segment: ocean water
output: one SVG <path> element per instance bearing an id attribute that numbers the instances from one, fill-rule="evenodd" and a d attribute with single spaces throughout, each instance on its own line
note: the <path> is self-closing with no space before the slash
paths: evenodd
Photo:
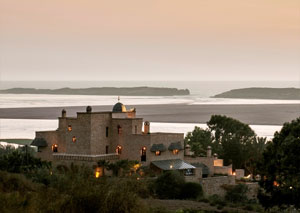
<path id="1" fill-rule="evenodd" d="M 35 136 L 35 131 L 57 130 L 58 126 L 58 120 L 48 120 L 26 119 L 0 119 L 0 139 L 18 138 L 26 138 L 33 139 Z M 207 128 L 206 124 L 188 123 L 167 123 L 151 122 L 150 127 L 150 132 L 165 132 L 178 133 L 182 133 L 186 134 L 188 132 L 193 130 L 196 125 L 202 128 Z M 249 125 L 255 131 L 258 136 L 262 137 L 266 137 L 269 139 L 271 139 L 276 131 L 280 131 L 283 126 L 269 125 Z"/>
<path id="2" fill-rule="evenodd" d="M 114 105 L 118 101 L 116 96 L 98 96 L 76 95 L 67 95 L 25 94 L 0 94 L 0 108 L 11 108 L 34 107 L 76 106 L 99 105 Z M 203 98 L 195 96 L 151 96 L 121 96 L 121 102 L 126 105 L 132 105 L 130 106 L 138 105 L 161 104 L 185 104 L 189 105 L 212 104 L 218 104 L 222 105 L 227 104 L 300 104 L 300 100 L 282 100 L 252 99 L 232 99 L 210 98 Z"/>

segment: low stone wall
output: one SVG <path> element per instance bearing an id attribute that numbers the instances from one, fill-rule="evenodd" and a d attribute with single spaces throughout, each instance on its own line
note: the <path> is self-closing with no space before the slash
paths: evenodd
<path id="1" fill-rule="evenodd" d="M 200 184 L 202 185 L 205 195 L 208 196 L 216 194 L 222 196 L 224 196 L 226 191 L 222 188 L 222 185 L 234 185 L 235 183 L 235 177 L 230 175 L 231 176 L 224 176 L 214 177 L 202 178 L 204 179 L 200 180 Z"/>
<path id="2" fill-rule="evenodd" d="M 232 173 L 232 167 L 230 166 L 215 166 L 214 169 L 214 173 L 216 174 L 231 175 Z"/>
<path id="3" fill-rule="evenodd" d="M 257 195 L 259 188 L 259 184 L 256 182 L 252 183 L 244 183 L 248 186 L 248 190 L 247 197 L 249 199 L 257 199 Z"/>
<path id="4" fill-rule="evenodd" d="M 94 155 L 87 155 L 75 154 L 59 153 L 55 153 L 57 154 L 53 154 L 53 156 L 54 160 L 58 160 L 67 161 L 65 160 L 74 161 L 85 161 L 96 162 L 100 160 L 115 160 L 119 159 L 119 155 L 114 153 L 112 154 Z"/>

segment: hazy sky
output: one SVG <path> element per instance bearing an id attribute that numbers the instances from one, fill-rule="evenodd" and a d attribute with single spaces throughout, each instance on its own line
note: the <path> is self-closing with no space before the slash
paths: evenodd
<path id="1" fill-rule="evenodd" d="M 2 80 L 120 80 L 255 80 L 300 80 L 300 0 L 118 0 L 0 0 L 0 76 Z"/>

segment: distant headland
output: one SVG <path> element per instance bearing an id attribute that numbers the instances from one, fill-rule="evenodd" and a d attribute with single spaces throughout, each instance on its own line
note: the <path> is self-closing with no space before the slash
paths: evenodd
<path id="1" fill-rule="evenodd" d="M 73 88 L 48 89 L 23 88 L 13 88 L 4 90 L 0 90 L 0 94 L 47 94 L 68 95 L 112 95 L 135 96 L 173 96 L 186 95 L 190 95 L 190 91 L 187 89 L 168 88 L 160 87 L 124 87 L 120 88 L 114 87 L 94 87 L 90 88 L 81 88 L 77 89 Z"/>
<path id="2" fill-rule="evenodd" d="M 296 88 L 246 88 L 242 89 L 236 89 L 232 90 L 213 96 L 215 98 L 224 98 L 243 99 L 267 99 L 288 100 L 300 100 L 300 89 Z"/>

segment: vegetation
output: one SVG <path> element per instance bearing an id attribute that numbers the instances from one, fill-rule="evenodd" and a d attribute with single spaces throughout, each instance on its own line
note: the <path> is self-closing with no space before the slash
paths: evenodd
<path id="1" fill-rule="evenodd" d="M 250 99 L 270 99 L 291 100 L 300 100 L 300 89 L 294 88 L 246 88 L 242 89 L 236 89 L 216 95 L 215 94 L 214 98 L 231 98 Z"/>
<path id="2" fill-rule="evenodd" d="M 224 159 L 224 165 L 233 164 L 233 169 L 238 168 L 242 168 L 246 169 L 249 173 L 256 174 L 256 165 L 261 159 L 262 153 L 265 147 L 266 139 L 257 137 L 254 131 L 248 125 L 229 117 L 218 115 L 213 115 L 207 123 L 209 129 L 202 129 L 197 127 L 185 137 L 185 142 L 191 145 L 191 149 L 196 156 L 201 156 L 205 155 L 208 146 L 212 146 L 212 152 L 217 154 L 220 158 Z"/>
<path id="3" fill-rule="evenodd" d="M 0 94 L 49 94 L 70 95 L 115 95 L 138 96 L 164 96 L 185 95 L 189 95 L 190 93 L 189 89 L 166 88 L 150 87 L 125 87 L 121 88 L 111 87 L 95 87 L 93 88 L 83 88 L 77 89 L 73 88 L 49 89 L 45 89 L 23 88 L 15 88 L 3 90 L 0 90 Z"/>
<path id="4" fill-rule="evenodd" d="M 299 118 L 289 123 L 285 123 L 280 132 L 276 132 L 271 143 L 268 144 L 266 149 L 263 154 L 263 158 L 260 167 L 260 173 L 262 177 L 260 184 L 264 190 L 260 192 L 259 199 L 263 206 L 270 208 L 277 205 L 280 208 L 294 207 L 300 209 L 300 160 L 300 118 Z"/>
<path id="5" fill-rule="evenodd" d="M 185 182 L 183 175 L 177 171 L 167 171 L 160 175 L 156 180 L 154 184 L 154 190 L 159 199 L 195 199 L 199 198 L 203 196 L 203 192 L 202 187 L 200 184 L 196 183 Z"/>

